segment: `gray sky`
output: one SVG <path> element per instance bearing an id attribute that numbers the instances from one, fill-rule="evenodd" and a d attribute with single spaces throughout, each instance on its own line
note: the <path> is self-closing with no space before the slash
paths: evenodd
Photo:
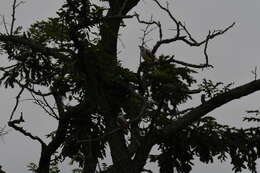
<path id="1" fill-rule="evenodd" d="M 237 85 L 251 81 L 255 78 L 250 72 L 256 65 L 258 68 L 258 75 L 260 76 L 259 70 L 260 59 L 259 55 L 260 25 L 258 17 L 260 9 L 260 1 L 256 0 L 251 0 L 247 1 L 243 0 L 199 0 L 193 1 L 189 0 L 169 0 L 173 14 L 186 23 L 186 27 L 190 29 L 195 38 L 201 39 L 207 35 L 208 30 L 219 29 L 229 25 L 233 22 L 236 22 L 236 26 L 227 33 L 210 42 L 208 52 L 210 57 L 209 61 L 215 68 L 211 70 L 200 71 L 196 76 L 201 79 L 206 77 L 215 81 L 222 81 L 226 83 L 233 82 Z M 8 173 L 14 173 L 16 172 L 25 173 L 27 164 L 32 161 L 37 162 L 40 150 L 39 144 L 19 134 L 18 132 L 11 130 L 7 136 L 0 142 L 0 163 Z M 138 45 L 140 42 L 139 38 L 142 33 L 140 30 L 141 25 L 137 24 L 135 20 L 127 20 L 127 27 L 121 30 L 121 36 L 122 44 L 119 43 L 120 57 L 123 65 L 127 66 L 133 69 L 137 68 L 139 55 Z M 55 11 L 63 0 L 27 0 L 26 3 L 17 10 L 17 24 L 27 26 L 37 20 L 43 19 L 47 17 L 55 15 Z M 209 114 L 216 117 L 221 123 L 241 126 L 241 115 L 243 115 L 245 110 L 258 108 L 260 107 L 258 101 L 260 96 L 259 92 L 252 95 L 230 103 Z M 26 120 L 25 127 L 36 135 L 43 136 L 51 129 L 55 128 L 56 123 L 39 109 L 29 102 L 23 102 L 23 106 L 20 106 L 18 112 L 23 111 Z M 198 63 L 204 62 L 203 53 L 201 49 L 187 47 L 182 44 L 165 46 L 160 49 L 158 53 L 171 54 L 175 54 L 177 59 Z M 154 19 L 162 20 L 162 25 L 167 28 L 165 31 L 169 36 L 172 31 L 166 30 L 175 27 L 166 19 L 165 15 L 160 13 L 151 0 L 143 0 L 138 7 L 133 10 L 141 13 L 147 20 L 152 12 Z M 18 91 L 0 89 L 0 106 L 1 110 L 0 123 L 1 127 L 7 122 Z M 217 163 L 210 165 L 201 164 L 197 162 L 192 173 L 207 172 L 215 173 L 220 172 L 231 172 L 231 166 L 227 163 Z M 0 14 L 5 16 L 9 19 L 11 7 L 11 0 L 0 0 Z M 65 165 L 62 172 L 66 173 L 70 172 L 68 167 Z M 3 55 L 0 60 L 1 64 L 5 62 Z M 198 104 L 196 99 L 190 105 Z M 3 32 L 3 26 L 0 26 L 0 31 Z M 153 45 L 153 40 L 148 45 Z"/>

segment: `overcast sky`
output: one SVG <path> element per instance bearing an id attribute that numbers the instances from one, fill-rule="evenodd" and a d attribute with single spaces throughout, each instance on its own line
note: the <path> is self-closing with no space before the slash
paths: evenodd
<path id="1" fill-rule="evenodd" d="M 255 77 L 249 72 L 258 66 L 258 76 L 260 76 L 260 59 L 259 55 L 260 25 L 259 21 L 260 1 L 256 0 L 198 0 L 194 1 L 190 0 L 169 0 L 171 9 L 175 16 L 185 22 L 186 26 L 193 34 L 195 38 L 201 39 L 206 36 L 209 30 L 220 29 L 231 24 L 232 22 L 236 22 L 236 26 L 227 33 L 210 42 L 208 47 L 209 61 L 215 69 L 201 71 L 195 76 L 200 79 L 207 78 L 216 81 L 222 81 L 226 83 L 233 82 L 238 85 L 251 81 Z M 40 148 L 39 144 L 19 134 L 18 132 L 11 130 L 7 136 L 0 140 L 0 163 L 6 172 L 11 173 L 26 173 L 26 166 L 30 161 L 38 162 Z M 121 43 L 119 43 L 119 55 L 123 65 L 135 70 L 138 64 L 139 53 L 138 46 L 140 42 L 139 38 L 142 34 L 141 29 L 142 25 L 137 24 L 135 20 L 126 20 L 127 27 L 121 30 Z M 17 11 L 17 24 L 25 26 L 25 28 L 37 20 L 45 19 L 54 15 L 56 10 L 62 2 L 62 0 L 27 0 Z M 254 94 L 228 104 L 209 114 L 214 115 L 221 123 L 233 125 L 241 126 L 241 116 L 244 115 L 245 110 L 260 108 L 259 103 L 260 93 L 254 93 Z M 56 123 L 48 117 L 38 108 L 29 102 L 23 102 L 18 111 L 23 111 L 26 121 L 25 128 L 37 135 L 42 137 L 51 130 L 55 128 Z M 187 47 L 182 44 L 165 46 L 159 49 L 158 54 L 173 54 L 180 60 L 187 60 L 191 62 L 198 63 L 204 62 L 203 53 L 201 49 Z M 156 20 L 161 20 L 167 34 L 170 35 L 174 26 L 170 22 L 165 15 L 161 13 L 151 0 L 143 0 L 138 7 L 133 10 L 141 13 L 144 18 L 148 18 L 152 13 Z M 15 97 L 18 91 L 16 90 L 10 90 L 0 89 L 0 107 L 1 111 L 0 122 L 0 126 L 4 126 L 8 120 L 12 108 L 15 102 Z M 213 173 L 222 172 L 231 172 L 231 166 L 227 163 L 216 163 L 211 165 L 199 164 L 196 163 L 192 173 L 209 172 Z M 12 0 L 0 0 L 0 14 L 5 16 L 7 20 L 10 20 L 10 13 Z M 67 173 L 72 171 L 65 165 L 62 172 Z M 2 56 L 0 60 L 1 65 L 5 62 L 5 56 Z M 198 104 L 196 99 L 190 104 Z M 3 32 L 3 25 L 0 25 L 0 31 Z M 156 39 L 147 44 L 152 45 Z"/>

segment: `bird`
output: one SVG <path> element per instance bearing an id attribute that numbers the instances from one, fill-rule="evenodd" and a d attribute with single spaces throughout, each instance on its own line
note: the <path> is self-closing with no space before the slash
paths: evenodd
<path id="1" fill-rule="evenodd" d="M 157 59 L 156 58 L 152 52 L 148 49 L 143 46 L 139 46 L 140 50 L 140 56 L 143 58 L 144 62 L 153 62 Z"/>

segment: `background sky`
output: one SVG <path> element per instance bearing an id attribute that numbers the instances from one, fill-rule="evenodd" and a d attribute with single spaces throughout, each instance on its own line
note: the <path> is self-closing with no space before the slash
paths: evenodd
<path id="1" fill-rule="evenodd" d="M 260 59 L 259 55 L 260 25 L 259 19 L 260 7 L 260 1 L 256 0 L 251 0 L 247 1 L 243 0 L 198 0 L 194 1 L 188 0 L 169 0 L 171 10 L 176 17 L 185 23 L 187 28 L 191 31 L 195 38 L 202 39 L 206 36 L 209 30 L 221 29 L 229 25 L 233 22 L 236 22 L 235 27 L 225 34 L 210 42 L 208 46 L 209 62 L 214 65 L 214 69 L 200 71 L 196 76 L 198 79 L 207 78 L 216 81 L 222 81 L 225 83 L 235 82 L 235 86 L 254 80 L 254 75 L 250 72 L 256 67 L 258 67 L 258 76 L 260 76 Z M 38 143 L 27 138 L 13 130 L 10 130 L 8 135 L 3 138 L 0 142 L 0 163 L 6 172 L 11 173 L 26 173 L 26 166 L 30 161 L 38 162 L 40 147 Z M 138 45 L 140 41 L 139 37 L 143 35 L 140 29 L 144 27 L 137 23 L 135 19 L 126 20 L 127 27 L 121 30 L 120 41 L 118 46 L 119 50 L 119 56 L 123 65 L 135 70 L 138 64 L 139 58 L 139 52 Z M 55 15 L 55 10 L 61 6 L 62 0 L 26 0 L 26 3 L 21 6 L 17 11 L 17 25 L 21 25 L 27 27 L 33 22 Z M 237 126 L 242 126 L 241 117 L 245 114 L 245 110 L 259 108 L 259 101 L 260 95 L 258 91 L 252 95 L 243 98 L 232 102 L 210 113 L 222 123 Z M 52 129 L 56 128 L 56 122 L 44 114 L 38 107 L 27 101 L 24 101 L 19 108 L 18 113 L 22 111 L 25 117 L 26 122 L 24 126 L 27 130 L 38 136 L 42 137 Z M 193 48 L 188 47 L 183 44 L 172 44 L 159 48 L 158 54 L 168 54 L 175 55 L 177 59 L 197 63 L 204 63 L 203 49 Z M 165 33 L 169 36 L 172 34 L 174 26 L 168 19 L 165 14 L 160 12 L 156 7 L 152 0 L 142 0 L 137 7 L 132 10 L 141 13 L 143 19 L 148 19 L 152 13 L 155 20 L 161 20 Z M 0 88 L 0 127 L 5 125 L 15 102 L 15 96 L 19 90 L 8 90 Z M 195 161 L 196 165 L 191 173 L 209 172 L 213 173 L 222 172 L 231 172 L 232 167 L 227 163 L 217 163 L 206 165 Z M 0 14 L 5 16 L 6 20 L 10 21 L 11 6 L 12 0 L 0 0 Z M 62 167 L 62 173 L 69 173 L 71 169 L 66 165 Z M 0 56 L 0 64 L 6 63 L 5 56 Z M 196 97 L 189 105 L 194 105 L 198 104 L 198 100 Z M 147 44 L 152 47 L 157 37 Z M 3 32 L 3 25 L 0 25 L 0 31 Z M 24 99 L 29 98 L 25 94 Z"/>

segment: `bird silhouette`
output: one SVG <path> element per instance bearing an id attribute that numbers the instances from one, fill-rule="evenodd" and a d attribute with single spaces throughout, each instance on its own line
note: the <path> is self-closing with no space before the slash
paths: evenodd
<path id="1" fill-rule="evenodd" d="M 156 59 L 153 53 L 148 49 L 143 46 L 139 46 L 140 50 L 140 55 L 143 59 L 145 62 L 154 62 Z"/>

